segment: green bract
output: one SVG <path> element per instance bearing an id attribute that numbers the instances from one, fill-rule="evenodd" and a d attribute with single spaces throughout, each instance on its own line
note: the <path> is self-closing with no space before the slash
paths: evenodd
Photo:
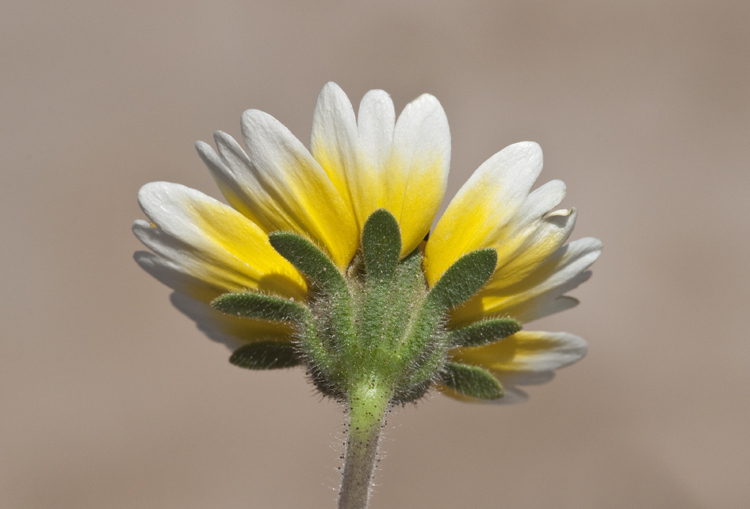
<path id="1" fill-rule="evenodd" d="M 266 342 L 254 343 L 238 349 L 230 359 L 233 364 L 250 369 L 273 369 L 305 364 L 316 386 L 323 394 L 351 405 L 353 399 L 372 398 L 390 405 L 407 403 L 420 399 L 434 382 L 439 382 L 460 393 L 479 399 L 498 399 L 504 394 L 501 385 L 487 370 L 450 361 L 449 349 L 478 346 L 518 333 L 522 325 L 510 318 L 491 319 L 449 332 L 444 326 L 448 312 L 474 295 L 492 275 L 497 261 L 495 249 L 481 249 L 467 254 L 456 261 L 430 290 L 424 275 L 421 251 L 417 249 L 400 261 L 401 233 L 396 219 L 387 210 L 379 209 L 371 215 L 364 226 L 361 242 L 362 250 L 343 275 L 321 250 L 308 240 L 293 233 L 281 232 L 269 234 L 270 244 L 308 279 L 310 293 L 306 306 L 291 300 L 255 292 L 226 293 L 215 299 L 212 306 L 223 312 L 243 317 L 293 323 L 297 331 L 295 344 Z"/>

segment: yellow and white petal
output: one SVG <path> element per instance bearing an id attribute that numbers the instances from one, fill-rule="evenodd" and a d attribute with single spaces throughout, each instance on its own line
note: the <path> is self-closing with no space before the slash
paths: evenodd
<path id="1" fill-rule="evenodd" d="M 554 333 L 550 332 L 521 331 L 516 334 L 487 345 L 454 349 L 449 354 L 452 361 L 482 367 L 491 372 L 503 386 L 504 397 L 488 402 L 494 404 L 512 404 L 522 402 L 528 399 L 528 395 L 517 386 L 539 385 L 551 381 L 555 375 L 555 371 L 578 361 L 586 355 L 588 347 L 583 339 L 572 334 L 561 332 Z M 465 396 L 443 386 L 437 388 L 446 395 L 467 402 L 486 402 Z"/>
<path id="2" fill-rule="evenodd" d="M 275 231 L 289 231 L 308 237 L 328 253 L 342 270 L 351 261 L 358 242 L 356 224 L 348 206 L 324 171 L 307 150 L 284 126 L 271 116 L 256 110 L 248 110 L 242 116 L 242 133 L 248 152 L 244 151 L 234 139 L 222 132 L 215 133 L 218 154 L 206 143 L 197 143 L 196 147 L 230 204 L 268 233 Z"/>
<path id="3" fill-rule="evenodd" d="M 225 291 L 184 272 L 183 268 L 151 253 L 142 251 L 136 253 L 136 260 L 140 266 L 159 281 L 176 290 L 169 298 L 176 308 L 195 322 L 199 329 L 213 340 L 223 344 L 233 350 L 249 342 L 258 341 L 269 341 L 290 342 L 294 332 L 290 325 L 260 320 L 241 318 L 221 313 L 210 307 L 209 302 Z"/>
<path id="4" fill-rule="evenodd" d="M 368 218 L 376 209 L 389 207 L 389 193 L 403 191 L 396 188 L 389 187 L 392 183 L 388 181 L 389 162 L 393 147 L 393 139 L 396 119 L 394 106 L 389 95 L 381 90 L 373 90 L 366 93 L 360 103 L 357 122 L 358 138 L 357 163 L 348 176 L 351 195 L 360 230 Z"/>
<path id="5" fill-rule="evenodd" d="M 536 189 L 529 193 L 527 197 L 510 220 L 508 224 L 513 225 L 515 229 L 512 233 L 522 232 L 524 228 L 538 222 L 556 208 L 566 196 L 566 187 L 563 181 L 559 180 L 552 180 L 540 186 Z"/>
<path id="6" fill-rule="evenodd" d="M 311 147 L 312 153 L 351 208 L 356 218 L 359 235 L 365 222 L 376 209 L 385 208 L 395 216 L 400 225 L 402 236 L 402 255 L 406 255 L 418 246 L 430 227 L 444 195 L 450 158 L 450 136 L 446 117 L 438 101 L 432 96 L 424 95 L 408 105 L 396 122 L 393 104 L 387 93 L 377 90 L 367 93 L 360 104 L 359 121 L 355 121 L 352 107 L 344 92 L 336 84 L 330 83 L 321 91 L 315 111 Z"/>
<path id="7" fill-rule="evenodd" d="M 231 351 L 250 342 L 265 341 L 288 342 L 292 341 L 294 332 L 291 325 L 259 320 L 238 317 L 221 313 L 205 303 L 178 292 L 171 293 L 170 299 L 174 307 L 194 321 L 197 327 L 211 339 L 227 346 Z"/>
<path id="8" fill-rule="evenodd" d="M 486 285 L 487 288 L 502 288 L 510 286 L 522 280 L 555 252 L 565 244 L 573 230 L 577 216 L 576 209 L 567 209 L 553 212 L 536 219 L 521 230 L 509 235 L 508 241 L 493 246 L 502 256 L 502 261 L 498 263 L 495 272 Z"/>
<path id="9" fill-rule="evenodd" d="M 508 242 L 507 234 L 517 226 L 517 216 L 528 198 L 530 190 L 542 168 L 543 159 L 541 149 L 538 144 L 531 142 L 521 142 L 507 147 L 493 156 L 479 167 L 453 199 L 431 235 L 426 247 L 425 268 L 428 283 L 433 286 L 448 268 L 463 255 L 480 248 L 493 247 L 497 249 L 499 260 L 507 259 L 518 246 Z M 543 205 L 554 202 L 561 196 L 559 185 L 554 184 L 537 195 L 533 203 Z M 537 207 L 530 207 L 530 211 L 537 211 Z"/>
<path id="10" fill-rule="evenodd" d="M 155 182 L 143 186 L 139 193 L 139 204 L 150 221 L 136 221 L 133 226 L 134 233 L 144 244 L 161 257 L 180 267 L 182 271 L 212 286 L 228 291 L 250 289 L 270 292 L 282 296 L 302 299 L 306 298 L 306 284 L 296 269 L 272 248 L 264 231 L 237 211 L 195 190 L 180 185 L 163 182 Z"/>
<path id="11" fill-rule="evenodd" d="M 385 208 L 394 214 L 401 228 L 402 238 L 402 257 L 415 249 L 429 231 L 445 194 L 450 163 L 451 143 L 447 118 L 442 107 L 436 98 L 427 93 L 407 105 L 397 120 L 394 132 L 393 147 L 384 176 L 387 193 L 387 203 Z"/>
<path id="12" fill-rule="evenodd" d="M 557 298 L 576 287 L 590 277 L 590 273 L 585 270 L 601 255 L 602 244 L 598 239 L 584 238 L 572 242 L 560 248 L 540 264 L 535 270 L 513 285 L 501 288 L 485 288 L 460 307 L 453 310 L 451 317 L 451 325 L 458 326 L 468 324 L 489 316 L 497 315 L 510 316 L 525 322 L 575 305 L 571 301 L 555 302 Z"/>
<path id="13" fill-rule="evenodd" d="M 229 290 L 212 282 L 201 279 L 186 271 L 184 267 L 150 252 L 144 251 L 139 251 L 134 254 L 135 262 L 146 272 L 163 284 L 174 290 L 206 303 L 210 302 L 221 294 L 225 293 Z"/>
<path id="14" fill-rule="evenodd" d="M 493 343 L 477 347 L 453 349 L 450 353 L 454 361 L 482 367 L 500 376 L 504 373 L 527 372 L 540 372 L 553 371 L 569 365 L 579 360 L 585 356 L 588 347 L 585 341 L 581 338 L 572 334 L 561 332 L 554 333 L 550 332 L 522 331 Z"/>
<path id="15" fill-rule="evenodd" d="M 365 159 L 376 168 L 384 168 L 390 156 L 392 149 L 396 118 L 394 105 L 388 93 L 382 90 L 371 90 L 365 94 L 360 103 L 357 118 L 359 149 Z M 364 191 L 366 187 L 359 190 Z"/>
<path id="16" fill-rule="evenodd" d="M 271 116 L 258 110 L 247 110 L 242 117 L 242 135 L 259 182 L 267 193 L 264 214 L 276 230 L 292 231 L 308 236 L 321 247 L 327 251 L 336 265 L 343 269 L 349 264 L 357 248 L 359 241 L 355 220 L 349 208 L 329 178 L 301 143 L 284 126 Z"/>
<path id="17" fill-rule="evenodd" d="M 358 166 L 357 156 L 358 136 L 357 123 L 352 106 L 348 98 L 341 88 L 332 81 L 325 85 L 318 98 L 313 117 L 313 123 L 311 137 L 311 154 L 324 170 L 352 212 L 355 213 L 355 206 L 352 202 L 352 197 L 350 180 L 357 178 Z M 363 223 L 359 223 L 359 233 Z"/>

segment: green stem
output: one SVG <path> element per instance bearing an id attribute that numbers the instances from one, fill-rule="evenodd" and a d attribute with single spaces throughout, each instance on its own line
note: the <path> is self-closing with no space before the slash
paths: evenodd
<path id="1" fill-rule="evenodd" d="M 376 388 L 370 387 L 364 390 L 354 392 L 350 397 L 348 406 L 349 418 L 349 434 L 346 445 L 345 462 L 338 507 L 340 509 L 367 509 L 371 483 L 377 458 L 377 453 L 384 417 L 387 411 L 390 393 Z"/>

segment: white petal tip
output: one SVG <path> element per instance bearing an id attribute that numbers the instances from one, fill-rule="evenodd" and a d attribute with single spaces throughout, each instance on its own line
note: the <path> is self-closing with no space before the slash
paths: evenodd
<path id="1" fill-rule="evenodd" d="M 213 147 L 209 144 L 203 141 L 196 141 L 194 145 L 199 155 L 204 162 L 218 162 L 218 157 Z"/>
<path id="2" fill-rule="evenodd" d="M 542 152 L 541 146 L 537 142 L 531 141 L 522 141 L 513 144 L 510 146 L 515 147 L 522 148 L 535 151 Z"/>
<path id="3" fill-rule="evenodd" d="M 370 100 L 376 101 L 389 100 L 391 96 L 386 91 L 379 89 L 374 89 L 367 92 L 363 97 L 363 102 L 366 97 L 369 101 Z"/>
<path id="4" fill-rule="evenodd" d="M 265 123 L 274 118 L 270 115 L 262 111 L 255 109 L 248 109 L 243 112 L 241 116 L 241 127 L 243 130 L 256 125 Z"/>
<path id="5" fill-rule="evenodd" d="M 421 110 L 439 115 L 447 124 L 447 118 L 441 104 L 437 98 L 430 94 L 422 94 L 407 105 L 404 111 L 411 110 Z"/>
<path id="6" fill-rule="evenodd" d="M 596 238 L 588 237 L 578 241 L 580 242 L 584 241 L 588 243 L 588 250 L 601 252 L 603 248 L 603 244 L 601 240 Z"/>
<path id="7" fill-rule="evenodd" d="M 217 144 L 217 145 L 221 142 L 219 141 L 230 139 L 233 141 L 235 140 L 229 135 L 227 133 L 220 130 L 216 130 L 213 135 L 214 139 Z"/>
<path id="8" fill-rule="evenodd" d="M 538 143 L 531 141 L 523 141 L 512 144 L 501 151 L 502 152 L 511 152 L 515 158 L 525 158 L 531 160 L 539 160 L 539 165 L 541 166 L 543 158 L 543 152 L 541 147 Z"/>
<path id="9" fill-rule="evenodd" d="M 321 96 L 325 93 L 339 93 L 339 92 L 343 93 L 343 91 L 341 87 L 336 83 L 332 81 L 328 81 L 323 87 L 320 93 Z"/>
<path id="10" fill-rule="evenodd" d="M 152 182 L 146 184 L 141 187 L 138 193 L 138 201 L 141 208 L 145 210 L 155 196 L 168 192 L 170 185 L 178 185 L 160 181 Z"/>

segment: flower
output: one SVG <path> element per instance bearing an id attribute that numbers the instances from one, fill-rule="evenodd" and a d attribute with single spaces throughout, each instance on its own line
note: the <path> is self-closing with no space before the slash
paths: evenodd
<path id="1" fill-rule="evenodd" d="M 591 276 L 587 269 L 600 255 L 601 243 L 592 237 L 566 243 L 575 223 L 576 209 L 555 210 L 565 195 L 565 185 L 556 179 L 530 191 L 542 168 L 542 151 L 536 143 L 524 142 L 508 146 L 481 165 L 453 199 L 433 230 L 429 232 L 445 193 L 451 149 L 447 118 L 438 101 L 431 95 L 420 95 L 396 118 L 391 98 L 381 90 L 370 91 L 362 99 L 357 116 L 342 89 L 329 82 L 320 94 L 314 113 L 310 152 L 275 118 L 254 109 L 243 113 L 241 127 L 245 149 L 226 133 L 215 132 L 216 150 L 201 141 L 195 146 L 229 205 L 182 185 L 163 182 L 148 183 L 139 191 L 139 203 L 149 221 L 135 220 L 133 232 L 152 252 L 136 252 L 136 261 L 149 273 L 175 290 L 171 301 L 211 337 L 234 348 L 261 343 L 272 349 L 263 352 L 283 361 L 282 346 L 296 343 L 288 362 L 279 361 L 279 367 L 315 361 L 315 353 L 299 352 L 300 330 L 293 320 L 258 313 L 240 317 L 219 312 L 208 304 L 228 292 L 252 292 L 266 306 L 292 306 L 297 314 L 314 307 L 314 280 L 272 240 L 277 231 L 296 235 L 320 249 L 347 281 L 354 279 L 368 220 L 384 209 L 395 220 L 401 241 L 397 259 L 404 262 L 413 251 L 421 254 L 417 264 L 426 291 L 433 291 L 449 269 L 473 252 L 495 252 L 489 272 L 464 303 L 447 305 L 445 313 L 435 318 L 432 334 L 446 339 L 503 317 L 526 323 L 575 306 L 579 302 L 566 294 Z M 435 370 L 422 380 L 426 387 L 436 381 L 444 394 L 470 400 L 482 395 L 446 376 L 440 377 L 450 363 L 482 368 L 502 384 L 505 396 L 499 401 L 514 402 L 526 396 L 517 386 L 551 380 L 555 370 L 581 359 L 587 351 L 586 341 L 569 333 L 533 332 L 512 328 L 505 335 L 462 344 L 441 340 L 446 353 L 436 356 Z"/>

